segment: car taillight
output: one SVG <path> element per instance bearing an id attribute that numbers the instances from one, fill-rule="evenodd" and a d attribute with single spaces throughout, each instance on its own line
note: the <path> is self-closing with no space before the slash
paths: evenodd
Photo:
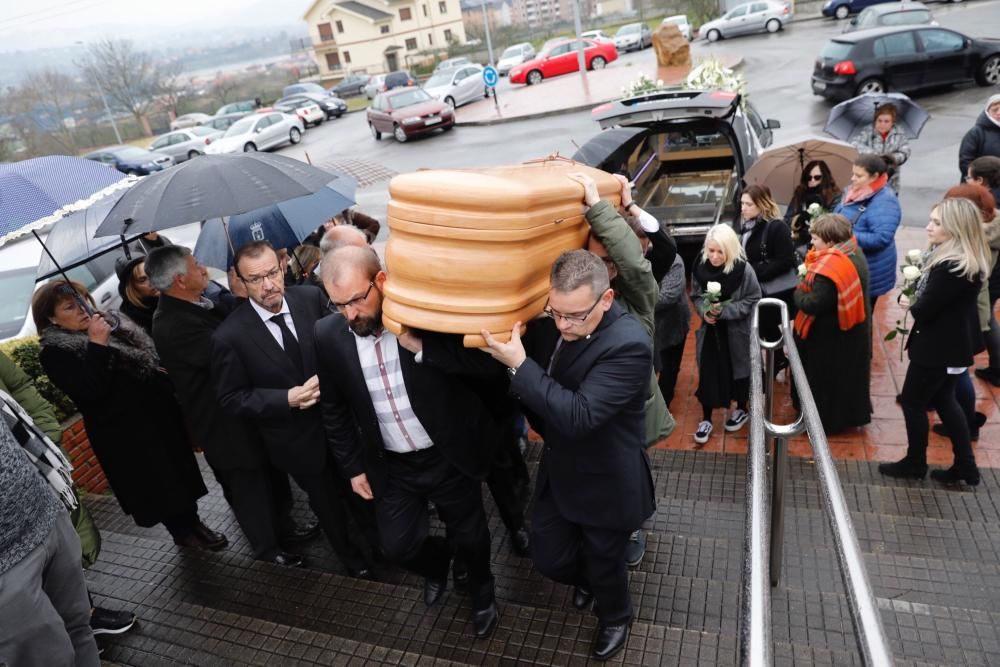
<path id="1" fill-rule="evenodd" d="M 783 12 L 782 10 L 783 15 L 788 15 L 790 11 L 790 8 L 788 4 L 783 5 Z"/>
<path id="2" fill-rule="evenodd" d="M 204 140 L 205 145 L 209 145 L 210 144 L 212 140 L 211 139 L 206 137 Z"/>
<path id="3" fill-rule="evenodd" d="M 853 75 L 857 73 L 857 71 L 853 61 L 849 60 L 839 61 L 834 67 L 832 71 L 836 74 L 843 75 Z"/>

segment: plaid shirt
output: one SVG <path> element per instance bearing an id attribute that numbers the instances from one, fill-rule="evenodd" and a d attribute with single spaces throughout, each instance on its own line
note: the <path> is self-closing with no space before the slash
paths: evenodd
<path id="1" fill-rule="evenodd" d="M 406 389 L 400 365 L 398 341 L 395 335 L 386 330 L 379 337 L 369 336 L 361 337 L 354 335 L 357 350 L 369 393 L 378 421 L 385 448 L 395 453 L 409 453 L 430 447 L 434 444 L 413 411 Z"/>

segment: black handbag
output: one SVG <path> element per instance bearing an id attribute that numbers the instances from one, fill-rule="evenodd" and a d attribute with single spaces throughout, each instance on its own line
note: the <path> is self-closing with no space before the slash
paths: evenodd
<path id="1" fill-rule="evenodd" d="M 793 289 L 799 284 L 799 278 L 798 273 L 795 267 L 790 267 L 788 271 L 766 281 L 760 281 L 760 285 L 763 295 L 766 297 L 777 295 Z M 764 231 L 761 243 L 761 251 L 762 261 L 767 262 L 767 240 L 769 236 L 771 226 L 775 221 L 768 221 L 767 226 Z"/>

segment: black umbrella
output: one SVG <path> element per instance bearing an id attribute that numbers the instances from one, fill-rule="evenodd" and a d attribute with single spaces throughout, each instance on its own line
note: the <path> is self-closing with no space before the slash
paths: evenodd
<path id="1" fill-rule="evenodd" d="M 336 179 L 337 175 L 285 156 L 265 153 L 237 153 L 239 154 L 206 155 L 144 178 L 121 198 L 96 231 L 96 236 L 136 235 L 205 220 L 244 213 L 273 204 L 316 193 Z"/>
<path id="2" fill-rule="evenodd" d="M 873 123 L 875 110 L 884 104 L 893 104 L 897 112 L 897 123 L 908 138 L 916 139 L 929 118 L 929 114 L 918 104 L 902 93 L 866 93 L 840 103 L 831 109 L 824 131 L 834 137 L 849 142 L 862 128 Z"/>

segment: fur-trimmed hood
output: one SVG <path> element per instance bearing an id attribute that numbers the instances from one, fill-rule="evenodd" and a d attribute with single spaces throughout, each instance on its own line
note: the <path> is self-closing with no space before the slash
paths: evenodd
<path id="1" fill-rule="evenodd" d="M 116 364 L 121 370 L 138 378 L 147 378 L 162 369 L 152 340 L 143 329 L 126 316 L 118 312 L 113 312 L 120 320 L 119 327 L 110 335 L 109 346 L 118 353 Z M 43 347 L 51 347 L 61 349 L 82 358 L 86 355 L 89 339 L 86 331 L 71 331 L 55 326 L 50 326 L 41 333 L 40 342 Z"/>

